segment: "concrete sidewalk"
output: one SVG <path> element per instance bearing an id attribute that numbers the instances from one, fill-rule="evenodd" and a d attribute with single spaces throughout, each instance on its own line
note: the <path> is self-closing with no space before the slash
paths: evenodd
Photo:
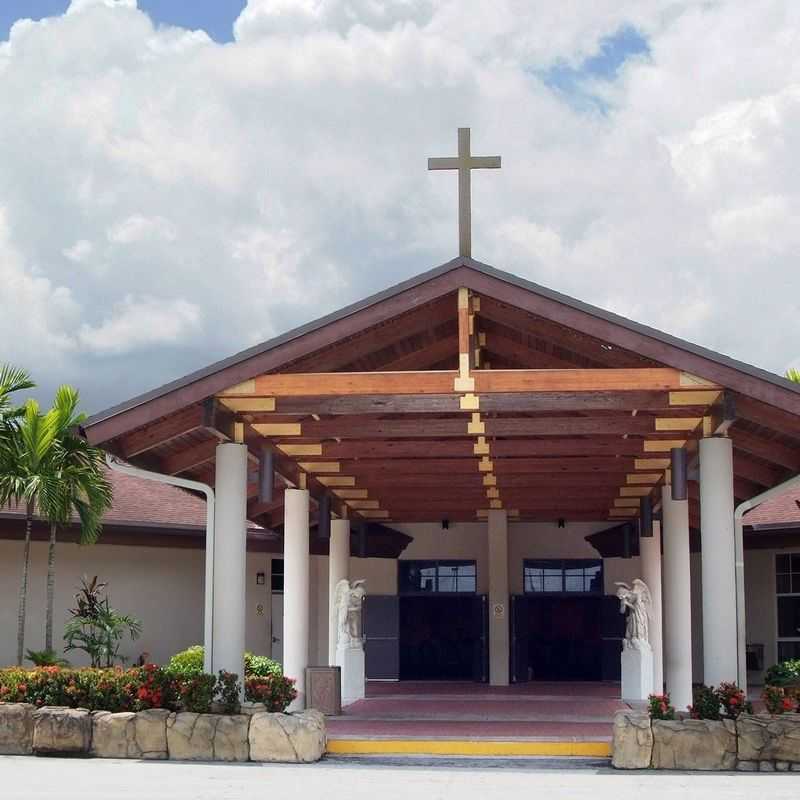
<path id="1" fill-rule="evenodd" d="M 476 800 L 494 798 L 542 796 L 552 800 L 617 800 L 621 797 L 645 796 L 650 800 L 730 800 L 760 796 L 774 800 L 796 800 L 800 791 L 798 774 L 644 773 L 619 773 L 591 762 L 529 759 L 475 762 L 471 760 L 326 760 L 316 765 L 210 764 L 67 759 L 0 756 L 1 796 L 4 800 L 85 800 L 87 796 L 109 800 L 231 800 L 290 797 L 300 800 L 406 800 L 410 798 Z"/>

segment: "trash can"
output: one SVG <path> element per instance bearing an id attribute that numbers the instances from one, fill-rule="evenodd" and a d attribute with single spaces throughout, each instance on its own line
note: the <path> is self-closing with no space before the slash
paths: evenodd
<path id="1" fill-rule="evenodd" d="M 337 716 L 341 714 L 341 668 L 337 666 L 311 666 L 306 669 L 306 707 L 315 709 L 328 716 Z"/>

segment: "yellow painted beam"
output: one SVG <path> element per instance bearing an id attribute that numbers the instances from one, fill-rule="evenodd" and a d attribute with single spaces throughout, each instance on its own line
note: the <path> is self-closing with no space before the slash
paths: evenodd
<path id="1" fill-rule="evenodd" d="M 640 503 L 638 497 L 630 497 L 622 496 L 614 500 L 615 507 L 620 508 L 639 508 Z"/>
<path id="2" fill-rule="evenodd" d="M 256 423 L 251 426 L 259 433 L 264 436 L 300 436 L 302 430 L 301 423 Z"/>
<path id="3" fill-rule="evenodd" d="M 616 507 L 609 510 L 609 516 L 614 517 L 633 517 L 638 516 L 638 509 L 628 508 L 620 508 Z"/>
<path id="4" fill-rule="evenodd" d="M 323 448 L 322 444 L 291 444 L 283 443 L 277 445 L 278 449 L 286 455 L 295 457 L 306 456 L 323 456 Z"/>
<path id="5" fill-rule="evenodd" d="M 335 495 L 341 499 L 366 499 L 368 496 L 368 490 L 360 488 L 348 488 L 335 488 L 332 490 Z"/>
<path id="6" fill-rule="evenodd" d="M 672 418 L 656 418 L 655 423 L 655 430 L 660 432 L 679 431 L 691 431 L 698 427 L 703 421 L 702 417 L 676 417 Z"/>
<path id="7" fill-rule="evenodd" d="M 708 391 L 673 391 L 669 393 L 669 402 L 671 406 L 686 406 L 693 405 L 701 406 L 712 405 L 718 401 L 721 393 L 718 389 Z"/>
<path id="8" fill-rule="evenodd" d="M 341 470 L 341 463 L 332 461 L 328 462 L 324 461 L 318 462 L 299 462 L 299 467 L 307 472 L 316 473 L 339 473 Z"/>
<path id="9" fill-rule="evenodd" d="M 480 406 L 479 396 L 471 393 L 467 393 L 461 397 L 459 402 L 461 410 L 468 411 L 478 411 Z"/>
<path id="10" fill-rule="evenodd" d="M 357 499 L 348 499 L 346 502 L 349 507 L 356 510 L 374 509 L 378 509 L 380 506 L 379 500 Z"/>
<path id="11" fill-rule="evenodd" d="M 390 515 L 388 510 L 384 510 L 374 509 L 368 509 L 357 512 L 363 517 L 370 519 L 388 519 Z"/>
<path id="12" fill-rule="evenodd" d="M 483 421 L 481 421 L 480 413 L 476 412 L 472 414 L 471 420 L 468 424 L 467 429 L 467 433 L 471 435 L 476 435 L 485 434 L 485 425 Z"/>
<path id="13" fill-rule="evenodd" d="M 320 476 L 318 479 L 321 484 L 330 487 L 354 487 L 356 483 L 356 478 L 353 476 Z"/>
<path id="14" fill-rule="evenodd" d="M 667 452 L 674 448 L 683 448 L 686 444 L 686 440 L 645 440 L 643 444 L 644 453 L 663 452 Z"/>
<path id="15" fill-rule="evenodd" d="M 662 476 L 660 472 L 658 473 L 642 473 L 626 474 L 626 482 L 629 484 L 654 484 L 658 483 Z"/>
<path id="16" fill-rule="evenodd" d="M 634 459 L 634 466 L 636 470 L 662 470 L 668 468 L 670 465 L 670 459 L 660 459 L 655 458 L 651 459 Z"/>
<path id="17" fill-rule="evenodd" d="M 652 486 L 624 486 L 620 488 L 620 496 L 625 497 L 639 497 L 648 496 L 652 490 Z"/>
<path id="18" fill-rule="evenodd" d="M 606 758 L 611 757 L 611 746 L 610 742 L 586 741 L 516 741 L 432 739 L 328 739 L 327 752 L 342 755 L 400 754 L 502 757 L 507 756 L 595 757 Z"/>
<path id="19" fill-rule="evenodd" d="M 231 411 L 241 413 L 249 413 L 272 412 L 276 410 L 276 401 L 274 397 L 233 397 L 227 398 L 223 396 L 219 398 L 221 403 Z"/>
<path id="20" fill-rule="evenodd" d="M 497 482 L 497 477 L 493 474 L 485 474 L 483 477 L 483 486 L 496 486 Z"/>

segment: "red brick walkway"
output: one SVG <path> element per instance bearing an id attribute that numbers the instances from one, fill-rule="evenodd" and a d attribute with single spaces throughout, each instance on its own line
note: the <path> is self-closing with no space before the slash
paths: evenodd
<path id="1" fill-rule="evenodd" d="M 330 738 L 396 738 L 509 739 L 573 741 L 610 741 L 614 711 L 628 707 L 619 699 L 619 684 L 535 683 L 505 687 L 490 687 L 481 683 L 368 683 L 367 697 L 345 708 L 342 716 L 327 720 Z"/>

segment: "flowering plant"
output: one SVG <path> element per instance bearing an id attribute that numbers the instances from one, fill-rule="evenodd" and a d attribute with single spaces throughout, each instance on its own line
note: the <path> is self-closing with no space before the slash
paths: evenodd
<path id="1" fill-rule="evenodd" d="M 753 713 L 752 704 L 746 698 L 745 692 L 735 684 L 731 682 L 721 682 L 716 691 L 716 695 L 723 710 L 728 718 L 737 719 L 743 713 Z"/>
<path id="2" fill-rule="evenodd" d="M 665 694 L 661 695 L 653 694 L 649 696 L 649 711 L 651 719 L 666 720 L 671 720 L 675 719 L 675 709 L 670 703 L 670 699 L 669 694 Z"/>
<path id="3" fill-rule="evenodd" d="M 224 713 L 233 714 L 239 710 L 241 685 L 237 674 L 220 670 L 218 676 L 216 687 L 216 692 L 223 709 Z"/>
<path id="4" fill-rule="evenodd" d="M 248 701 L 264 703 L 268 712 L 283 712 L 296 697 L 295 680 L 279 675 L 269 675 L 248 677 L 245 682 L 245 696 Z"/>
<path id="5" fill-rule="evenodd" d="M 762 694 L 762 698 L 769 714 L 774 715 L 778 715 L 796 710 L 800 711 L 800 706 L 797 706 L 795 699 L 787 693 L 783 687 L 777 686 L 766 686 Z"/>

